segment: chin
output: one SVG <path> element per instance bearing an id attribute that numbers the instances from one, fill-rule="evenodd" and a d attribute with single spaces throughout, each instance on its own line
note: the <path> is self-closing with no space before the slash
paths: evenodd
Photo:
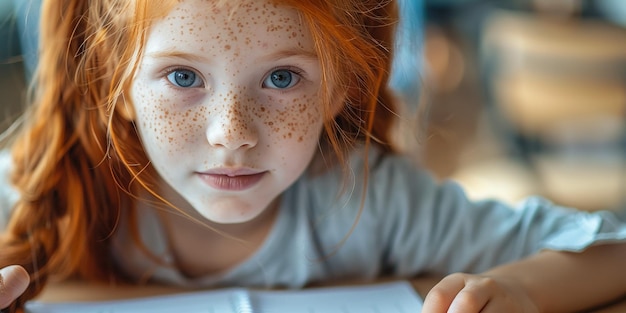
<path id="1" fill-rule="evenodd" d="M 197 212 L 210 222 L 221 224 L 239 224 L 248 222 L 253 220 L 262 213 L 262 211 L 248 206 L 236 205 L 235 204 L 228 206 L 221 205 L 219 206 L 213 205 L 207 210 L 197 210 Z"/>
<path id="2" fill-rule="evenodd" d="M 254 219 L 256 216 L 249 217 L 243 216 L 223 216 L 217 217 L 213 216 L 211 217 L 207 217 L 205 216 L 206 219 L 214 223 L 227 225 L 228 224 L 242 224 L 250 221 Z"/>

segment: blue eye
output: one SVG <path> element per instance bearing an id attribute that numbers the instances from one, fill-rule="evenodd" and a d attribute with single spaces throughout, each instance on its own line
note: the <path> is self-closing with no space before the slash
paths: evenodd
<path id="1" fill-rule="evenodd" d="M 176 86 L 184 88 L 197 87 L 202 86 L 202 80 L 197 78 L 197 75 L 193 70 L 179 69 L 171 72 L 167 75 L 167 80 Z"/>
<path id="2" fill-rule="evenodd" d="M 298 75 L 289 70 L 283 69 L 279 69 L 281 70 L 276 70 L 270 73 L 265 79 L 263 83 L 263 87 L 271 88 L 276 89 L 283 89 L 287 88 L 292 87 L 299 82 L 300 78 Z"/>

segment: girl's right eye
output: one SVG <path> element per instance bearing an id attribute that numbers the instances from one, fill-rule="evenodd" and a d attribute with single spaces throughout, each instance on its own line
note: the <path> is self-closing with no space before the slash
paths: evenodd
<path id="1" fill-rule="evenodd" d="M 203 86 L 203 82 L 194 71 L 186 69 L 177 69 L 170 72 L 166 76 L 169 82 L 178 87 L 185 88 L 190 88 L 201 87 Z"/>

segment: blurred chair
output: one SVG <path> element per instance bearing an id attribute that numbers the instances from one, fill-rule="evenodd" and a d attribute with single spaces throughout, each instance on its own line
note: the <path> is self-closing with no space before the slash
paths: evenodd
<path id="1" fill-rule="evenodd" d="M 626 1 L 622 0 L 594 0 L 593 2 L 594 6 L 596 6 L 600 12 L 610 20 L 625 27 L 626 27 Z"/>
<path id="2" fill-rule="evenodd" d="M 42 0 L 9 0 L 14 2 L 13 3 L 16 19 L 16 26 L 19 38 L 21 55 L 23 57 L 27 81 L 31 78 L 37 63 L 39 27 L 39 24 L 41 5 Z"/>
<path id="3" fill-rule="evenodd" d="M 396 90 L 409 106 L 413 108 L 417 107 L 420 96 L 420 77 L 423 67 L 423 53 L 424 23 L 424 5 L 422 0 L 402 0 L 398 1 L 400 20 L 397 31 L 395 55 L 390 82 L 391 87 Z"/>
<path id="4" fill-rule="evenodd" d="M 4 64 L 10 62 L 12 58 L 20 54 L 20 48 L 15 25 L 15 16 L 13 3 L 8 0 L 0 0 L 0 61 Z"/>
<path id="5" fill-rule="evenodd" d="M 549 16 L 533 13 L 498 11 L 492 14 L 484 25 L 481 50 L 485 84 L 490 106 L 492 121 L 497 124 L 497 131 L 503 140 L 510 143 L 511 151 L 518 153 L 535 168 L 542 184 L 544 194 L 558 203 L 591 210 L 617 206 L 626 200 L 626 126 L 626 30 L 603 21 L 575 17 Z"/>
<path id="6" fill-rule="evenodd" d="M 13 0 L 0 0 L 0 93 L 1 97 L 0 108 L 0 132 L 10 125 L 22 110 L 22 103 L 24 98 L 25 82 L 23 66 L 23 60 L 21 56 L 21 47 L 19 37 L 19 32 L 16 25 L 17 21 Z"/>
<path id="7" fill-rule="evenodd" d="M 421 77 L 423 69 L 424 11 L 423 0 L 398 0 L 399 14 L 399 25 L 397 25 L 396 42 L 394 49 L 394 56 L 389 84 L 398 99 L 406 105 L 400 109 L 404 110 L 398 114 L 401 118 L 392 137 L 399 148 L 417 157 L 421 154 L 418 137 L 419 128 L 422 124 L 417 121 L 419 118 L 420 102 L 422 95 L 422 81 Z"/>

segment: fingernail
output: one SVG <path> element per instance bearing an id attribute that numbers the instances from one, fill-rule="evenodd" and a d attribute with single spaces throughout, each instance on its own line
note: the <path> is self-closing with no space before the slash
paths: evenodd
<path id="1" fill-rule="evenodd" d="M 16 283 L 21 284 L 20 275 L 24 275 L 18 271 L 24 271 L 17 265 L 11 265 L 0 269 L 0 294 L 3 294 L 7 292 L 7 285 L 13 285 Z"/>

